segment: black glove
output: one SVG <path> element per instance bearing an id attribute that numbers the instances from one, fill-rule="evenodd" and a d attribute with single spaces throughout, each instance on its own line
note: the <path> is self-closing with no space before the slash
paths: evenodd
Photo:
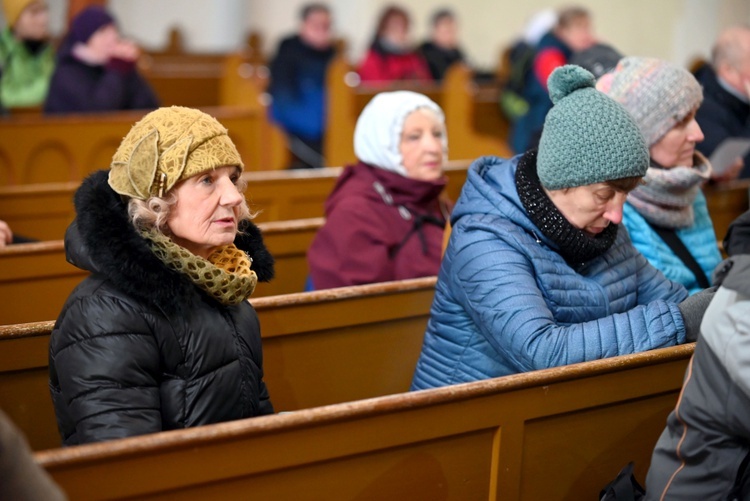
<path id="1" fill-rule="evenodd" d="M 714 270 L 712 274 L 712 286 L 720 286 L 723 282 L 726 276 L 731 269 L 734 263 L 731 257 L 721 261 Z"/>
<path id="2" fill-rule="evenodd" d="M 700 332 L 700 327 L 704 314 L 716 291 L 717 287 L 711 287 L 686 298 L 686 299 L 677 305 L 682 315 L 685 328 L 686 342 L 692 342 L 696 341 Z"/>

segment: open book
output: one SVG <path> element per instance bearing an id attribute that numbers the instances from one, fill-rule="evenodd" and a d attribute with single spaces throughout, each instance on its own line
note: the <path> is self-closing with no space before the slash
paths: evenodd
<path id="1" fill-rule="evenodd" d="M 750 152 L 750 138 L 735 137 L 731 137 L 724 140 L 713 152 L 709 160 L 716 174 L 723 174 L 734 162 L 738 158 L 744 158 L 747 153 Z"/>

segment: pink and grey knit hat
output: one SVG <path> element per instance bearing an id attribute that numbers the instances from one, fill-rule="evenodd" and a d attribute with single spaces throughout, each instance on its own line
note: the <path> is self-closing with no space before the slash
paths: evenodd
<path id="1" fill-rule="evenodd" d="M 654 58 L 638 57 L 626 57 L 621 60 L 610 75 L 605 75 L 597 84 L 597 89 L 603 92 L 623 105 L 636 121 L 648 145 L 651 146 L 657 142 L 670 130 L 701 104 L 703 98 L 702 89 L 698 82 L 687 70 L 668 62 Z"/>

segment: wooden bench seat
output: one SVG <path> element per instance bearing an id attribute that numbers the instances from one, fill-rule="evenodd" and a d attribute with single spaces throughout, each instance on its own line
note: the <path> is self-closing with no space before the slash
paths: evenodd
<path id="1" fill-rule="evenodd" d="M 420 350 L 434 291 L 435 277 L 396 282 L 350 287 L 290 295 L 251 299 L 259 317 L 263 342 L 265 379 L 276 411 L 290 411 L 407 391 Z M 48 345 L 53 322 L 0 327 L 0 406 L 25 433 L 34 449 L 56 448 L 60 443 L 48 388 Z"/>
<path id="2" fill-rule="evenodd" d="M 324 216 L 324 203 L 342 170 L 339 166 L 312 170 L 246 172 L 244 176 L 248 182 L 246 197 L 252 209 L 259 212 L 255 222 L 280 221 Z M 74 217 L 73 196 L 80 182 L 67 182 L 0 187 L 0 219 L 5 220 L 17 234 L 40 240 L 58 240 L 64 237 L 65 230 Z M 449 162 L 445 170 L 448 180 L 446 194 L 453 201 L 457 200 L 466 178 L 469 160 Z"/>
<path id="3" fill-rule="evenodd" d="M 676 399 L 693 346 L 689 345 L 437 389 L 389 396 L 278 415 L 78 447 L 39 452 L 35 456 L 74 501 L 97 499 L 201 500 L 206 499 L 398 499 L 535 501 L 597 499 L 599 490 L 629 461 L 635 461 L 637 477 L 643 482 L 654 444 Z"/>
<path id="4" fill-rule="evenodd" d="M 23 323 L 55 319 L 71 291 L 89 274 L 66 261 L 63 240 L 53 241 L 14 245 L 0 250 L 0 305 L 0 325 Z M 259 223 L 266 245 L 276 260 L 276 276 L 272 282 L 259 284 L 254 293 L 255 297 L 270 296 L 303 291 L 308 273 L 306 253 L 317 231 L 323 223 L 323 217 L 300 220 Z"/>

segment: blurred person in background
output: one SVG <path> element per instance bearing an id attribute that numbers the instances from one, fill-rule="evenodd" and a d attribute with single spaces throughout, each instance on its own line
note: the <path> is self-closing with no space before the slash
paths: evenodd
<path id="1" fill-rule="evenodd" d="M 122 38 L 113 18 L 104 8 L 93 6 L 81 11 L 72 21 L 68 32 L 62 42 L 57 55 L 57 66 L 54 72 L 43 111 L 50 114 L 85 112 L 98 112 L 140 109 L 150 109 L 158 107 L 158 101 L 151 87 L 138 72 L 136 65 L 141 50 L 132 42 Z"/>
<path id="2" fill-rule="evenodd" d="M 431 81 L 432 77 L 426 62 L 420 53 L 414 49 L 409 36 L 410 20 L 408 13 L 402 7 L 390 6 L 385 9 L 380 17 L 373 41 L 358 71 L 363 82 L 390 82 L 404 80 L 420 80 Z"/>
<path id="3" fill-rule="evenodd" d="M 49 42 L 49 18 L 47 2 L 43 0 L 3 0 L 2 6 L 7 25 L 0 35 L 0 103 L 3 108 L 30 107 L 42 105 L 47 95 L 50 80 L 54 67 L 54 51 Z"/>
<path id="4" fill-rule="evenodd" d="M 522 153 L 537 145 L 546 114 L 552 107 L 547 88 L 547 80 L 555 69 L 568 63 L 574 52 L 586 50 L 596 43 L 590 13 L 582 7 L 570 7 L 559 11 L 555 27 L 542 37 L 536 48 L 531 70 L 526 77 L 523 96 L 529 105 L 528 112 L 514 124 L 511 136 L 511 147 L 515 153 Z"/>
<path id="5" fill-rule="evenodd" d="M 441 9 L 432 16 L 430 39 L 420 46 L 420 51 L 427 63 L 431 74 L 435 81 L 441 81 L 449 67 L 454 64 L 464 62 L 465 58 L 459 46 L 458 37 L 458 24 L 454 13 L 448 9 Z"/>
<path id="6" fill-rule="evenodd" d="M 741 25 L 728 28 L 720 34 L 713 48 L 711 64 L 703 66 L 695 75 L 704 90 L 704 100 L 696 115 L 696 119 L 705 133 L 705 140 L 698 145 L 698 150 L 709 158 L 722 142 L 730 138 L 750 138 L 750 26 Z M 720 182 L 729 181 L 738 177 L 750 178 L 750 151 L 744 157 L 736 159 L 733 165 L 721 172 L 714 175 L 714 179 Z"/>
<path id="7" fill-rule="evenodd" d="M 292 156 L 291 168 L 311 168 L 325 166 L 322 154 L 325 129 L 326 89 L 326 74 L 329 64 L 336 54 L 332 44 L 331 15 L 329 8 L 325 4 L 313 3 L 302 7 L 300 14 L 300 25 L 298 33 L 282 40 L 270 65 L 271 79 L 269 92 L 273 98 L 271 106 L 271 117 L 280 124 L 286 133 Z"/>

